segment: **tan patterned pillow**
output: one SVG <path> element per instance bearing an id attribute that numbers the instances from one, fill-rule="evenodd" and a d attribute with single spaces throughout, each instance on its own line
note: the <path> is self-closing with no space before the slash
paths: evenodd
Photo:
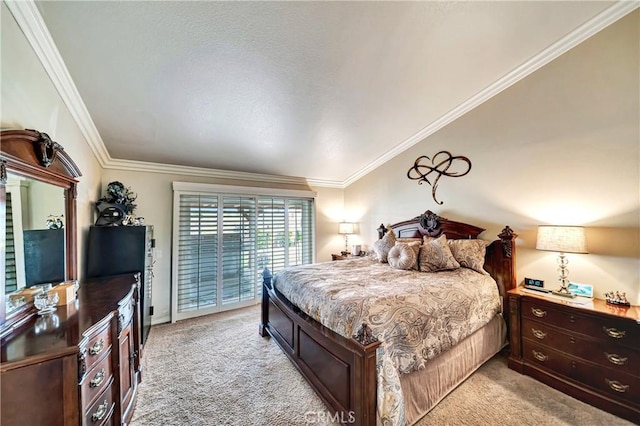
<path id="1" fill-rule="evenodd" d="M 420 240 L 401 238 L 397 238 L 395 246 L 401 245 L 405 245 L 409 247 L 414 251 L 416 256 L 414 265 L 410 268 L 414 270 L 419 270 L 419 263 L 418 261 L 421 244 Z"/>
<path id="2" fill-rule="evenodd" d="M 420 248 L 419 259 L 419 265 L 420 271 L 429 272 L 444 270 L 456 269 L 460 266 L 449 249 L 445 235 L 441 235 L 440 237 L 422 245 Z"/>
<path id="3" fill-rule="evenodd" d="M 490 243 L 489 241 L 474 239 L 461 239 L 457 240 L 448 240 L 447 243 L 454 257 L 460 266 L 472 269 L 483 274 L 488 275 L 488 272 L 484 270 L 486 248 Z"/>
<path id="4" fill-rule="evenodd" d="M 400 269 L 407 270 L 414 268 L 416 264 L 417 255 L 415 250 L 407 244 L 403 243 L 399 243 L 394 246 L 388 253 L 388 262 L 390 266 L 396 269 Z"/>
<path id="5" fill-rule="evenodd" d="M 390 250 L 394 247 L 396 239 L 393 230 L 389 230 L 383 237 L 383 238 L 378 240 L 373 243 L 372 248 L 376 255 L 378 262 L 383 263 L 387 263 L 387 257 Z"/>
<path id="6" fill-rule="evenodd" d="M 396 238 L 396 243 L 400 242 L 403 243 L 411 243 L 415 242 L 422 243 L 423 240 L 422 237 L 398 237 L 400 238 Z"/>
<path id="7" fill-rule="evenodd" d="M 429 243 L 430 242 L 436 239 L 437 238 L 432 237 L 428 235 L 423 235 L 423 244 Z"/>

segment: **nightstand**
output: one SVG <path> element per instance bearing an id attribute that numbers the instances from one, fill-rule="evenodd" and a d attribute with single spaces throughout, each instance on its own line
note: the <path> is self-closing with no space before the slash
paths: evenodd
<path id="1" fill-rule="evenodd" d="M 605 301 L 596 299 L 585 304 L 577 304 L 543 295 L 532 294 L 520 288 L 509 290 L 510 347 L 509 368 L 532 377 L 554 388 L 592 405 L 640 424 L 640 306 L 622 307 L 607 305 Z"/>
<path id="2" fill-rule="evenodd" d="M 333 254 L 332 255 L 332 261 L 341 260 L 348 259 L 346 258 L 352 257 L 351 255 Z"/>

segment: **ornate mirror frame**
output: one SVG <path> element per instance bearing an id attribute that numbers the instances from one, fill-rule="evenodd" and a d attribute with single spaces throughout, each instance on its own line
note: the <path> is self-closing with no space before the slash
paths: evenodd
<path id="1" fill-rule="evenodd" d="M 65 280 L 73 280 L 78 278 L 77 234 L 77 214 L 76 209 L 77 187 L 77 178 L 81 176 L 79 169 L 60 144 L 51 140 L 47 134 L 32 130 L 5 130 L 0 132 L 0 234 L 6 242 L 6 192 L 7 172 L 64 188 L 65 218 Z M 3 272 L 0 276 L 0 336 L 8 333 L 10 329 L 32 315 L 34 310 L 32 304 L 27 304 L 8 315 L 6 311 L 5 276 Z M 0 262 L 5 266 L 6 254 L 6 247 L 3 243 L 0 250 Z"/>

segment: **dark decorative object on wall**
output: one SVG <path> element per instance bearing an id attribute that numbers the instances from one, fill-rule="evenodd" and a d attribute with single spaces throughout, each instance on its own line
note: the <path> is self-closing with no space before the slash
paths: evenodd
<path id="1" fill-rule="evenodd" d="M 463 156 L 453 156 L 449 151 L 440 151 L 431 158 L 427 156 L 418 157 L 415 161 L 413 166 L 407 171 L 407 177 L 412 180 L 418 180 L 419 185 L 425 182 L 432 186 L 432 194 L 434 201 L 442 206 L 443 202 L 436 199 L 436 192 L 439 179 L 443 176 L 454 177 L 460 177 L 468 174 L 471 169 L 472 164 L 468 158 Z M 464 171 L 449 171 L 454 162 L 461 163 L 465 163 L 467 167 Z M 430 173 L 435 173 L 436 176 L 432 183 L 429 179 Z M 420 163 L 424 160 L 431 161 L 431 165 Z"/>

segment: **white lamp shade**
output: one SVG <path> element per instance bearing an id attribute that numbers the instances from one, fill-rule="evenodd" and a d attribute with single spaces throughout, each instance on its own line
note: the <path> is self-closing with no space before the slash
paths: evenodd
<path id="1" fill-rule="evenodd" d="M 588 253 L 586 238 L 584 227 L 578 226 L 566 226 L 542 225 L 538 227 L 536 249 L 541 250 L 568 253 Z"/>
<path id="2" fill-rule="evenodd" d="M 343 222 L 339 224 L 339 234 L 353 234 L 354 232 L 354 224 L 352 223 L 347 222 Z"/>

